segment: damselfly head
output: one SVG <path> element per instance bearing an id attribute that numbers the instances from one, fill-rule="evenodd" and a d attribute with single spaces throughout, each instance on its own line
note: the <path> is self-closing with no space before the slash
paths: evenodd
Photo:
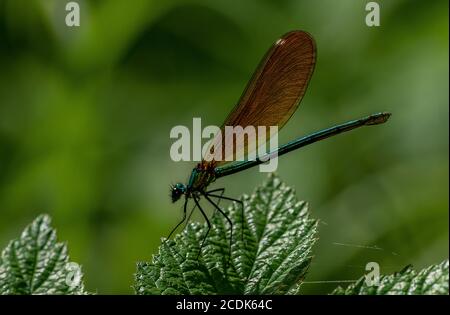
<path id="1" fill-rule="evenodd" d="M 177 183 L 177 184 L 171 186 L 170 191 L 171 199 L 173 203 L 174 203 L 181 198 L 180 197 L 186 192 L 186 187 L 185 185 L 181 183 Z"/>

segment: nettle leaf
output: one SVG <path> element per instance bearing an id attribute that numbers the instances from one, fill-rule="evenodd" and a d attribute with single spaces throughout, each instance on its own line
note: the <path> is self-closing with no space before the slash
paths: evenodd
<path id="1" fill-rule="evenodd" d="M 154 256 L 152 262 L 138 262 L 135 283 L 135 289 L 138 294 L 296 294 L 310 264 L 312 247 L 316 240 L 317 221 L 309 218 L 306 202 L 296 200 L 294 190 L 280 181 L 278 177 L 271 175 L 267 181 L 250 196 L 244 195 L 241 200 L 245 203 L 243 221 L 240 203 L 233 202 L 226 212 L 233 223 L 233 236 L 231 256 L 229 250 L 231 228 L 227 221 L 220 213 L 216 212 L 211 220 L 212 227 L 199 256 L 200 245 L 207 230 L 207 224 L 192 223 L 180 234 L 160 246 L 158 254 Z"/>
<path id="2" fill-rule="evenodd" d="M 417 273 L 410 265 L 401 271 L 389 276 L 380 276 L 379 286 L 368 286 L 366 283 L 364 276 L 356 282 L 345 289 L 339 287 L 331 294 L 348 295 L 436 295 L 449 294 L 449 263 L 448 260 L 436 265 L 430 266 Z"/>
<path id="3" fill-rule="evenodd" d="M 85 294 L 82 280 L 81 268 L 75 263 L 70 263 L 66 245 L 62 243 L 57 243 L 55 230 L 50 226 L 51 218 L 46 215 L 42 215 L 37 218 L 28 226 L 24 230 L 19 238 L 11 241 L 8 245 L 2 252 L 0 259 L 0 294 Z"/>

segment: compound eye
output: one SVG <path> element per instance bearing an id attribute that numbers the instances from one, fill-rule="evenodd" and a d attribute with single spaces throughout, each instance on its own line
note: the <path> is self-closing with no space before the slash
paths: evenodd
<path id="1" fill-rule="evenodd" d="M 180 199 L 180 197 L 184 194 L 185 190 L 184 185 L 180 184 L 175 184 L 177 185 L 172 186 L 171 191 L 171 196 L 172 202 L 175 202 Z"/>

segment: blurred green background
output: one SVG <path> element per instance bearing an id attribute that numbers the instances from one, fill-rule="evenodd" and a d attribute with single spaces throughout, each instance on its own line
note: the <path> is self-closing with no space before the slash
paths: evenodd
<path id="1" fill-rule="evenodd" d="M 365 25 L 365 0 L 276 1 L 149 1 L 78 1 L 81 8 L 81 27 L 72 29 L 65 26 L 65 0 L 0 0 L 0 248 L 5 247 L 38 213 L 50 213 L 60 239 L 68 242 L 71 258 L 83 265 L 87 289 L 94 292 L 131 294 L 136 261 L 149 260 L 161 241 L 182 215 L 181 204 L 171 204 L 168 196 L 170 183 L 187 180 L 194 163 L 171 161 L 169 131 L 175 125 L 192 125 L 192 117 L 202 117 L 204 124 L 220 125 L 228 112 L 236 102 L 256 66 L 268 47 L 281 35 L 293 29 L 307 30 L 315 37 L 318 48 L 317 66 L 308 90 L 299 109 L 280 134 L 280 143 L 331 125 L 379 111 L 389 111 L 394 114 L 387 125 L 363 129 L 316 144 L 280 158 L 278 173 L 287 184 L 295 187 L 299 198 L 309 201 L 312 216 L 321 220 L 319 239 L 307 281 L 352 280 L 362 275 L 367 261 L 379 262 L 382 273 L 390 273 L 410 263 L 419 268 L 447 259 L 449 248 L 449 155 L 449 126 L 448 1 L 381 0 L 381 27 L 370 28 Z M 230 197 L 250 192 L 267 176 L 253 169 L 219 181 L 215 186 L 225 186 Z M 337 284 L 305 283 L 302 293 L 329 293 Z"/>

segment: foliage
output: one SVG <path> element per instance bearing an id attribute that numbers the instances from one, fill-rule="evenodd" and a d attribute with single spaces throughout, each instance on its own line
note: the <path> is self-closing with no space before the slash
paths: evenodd
<path id="1" fill-rule="evenodd" d="M 350 285 L 345 289 L 338 287 L 332 294 L 344 295 L 424 295 L 449 294 L 449 262 L 446 260 L 440 264 L 430 266 L 417 273 L 411 266 L 408 266 L 401 271 L 388 276 L 384 276 L 380 277 L 378 286 L 367 286 L 364 276 L 354 284 Z"/>
<path id="2" fill-rule="evenodd" d="M 312 259 L 312 249 L 317 237 L 317 221 L 309 217 L 306 203 L 297 200 L 293 189 L 287 186 L 275 175 L 270 175 L 267 181 L 257 188 L 251 196 L 244 195 L 241 199 L 244 206 L 236 202 L 230 205 L 226 214 L 235 223 L 231 230 L 228 219 L 216 212 L 211 219 L 212 227 L 204 245 L 203 240 L 208 228 L 207 224 L 191 223 L 172 240 L 164 241 L 151 262 L 138 262 L 134 288 L 137 294 L 254 294 L 258 295 L 279 294 L 298 294 Z M 83 275 L 79 266 L 69 260 L 66 245 L 56 241 L 56 232 L 50 225 L 49 215 L 40 215 L 24 230 L 19 238 L 11 241 L 3 251 L 0 258 L 0 294 L 87 294 L 82 279 Z M 449 294 L 449 267 L 447 260 L 440 264 L 428 267 L 417 273 L 409 266 L 392 275 L 380 277 L 378 285 L 368 285 L 364 276 L 346 289 L 339 287 L 331 294 L 342 295 L 389 295 L 412 294 L 416 295 Z"/>
<path id="3" fill-rule="evenodd" d="M 296 200 L 293 189 L 288 187 L 275 176 L 270 176 L 269 180 L 260 187 L 250 196 L 243 196 L 244 211 L 242 223 L 241 205 L 235 202 L 227 211 L 232 222 L 239 222 L 233 225 L 233 237 L 230 256 L 229 245 L 231 233 L 230 226 L 225 217 L 216 212 L 212 219 L 212 227 L 204 246 L 199 249 L 208 227 L 206 223 L 201 225 L 196 223 L 189 224 L 186 229 L 173 240 L 168 241 L 162 245 L 151 263 L 139 262 L 136 278 L 136 293 L 141 294 L 282 294 L 297 292 L 311 261 L 311 250 L 316 238 L 317 221 L 309 218 L 306 202 Z"/>
<path id="4" fill-rule="evenodd" d="M 233 222 L 240 222 L 233 226 L 234 238 L 230 255 L 228 249 L 230 231 L 226 218 L 216 213 L 212 220 L 213 225 L 205 245 L 201 248 L 204 236 L 208 229 L 208 224 L 190 223 L 183 232 L 160 246 L 158 254 L 154 256 L 152 262 L 139 262 L 137 268 L 135 288 L 137 294 L 297 294 L 311 262 L 311 251 L 316 239 L 317 229 L 317 221 L 309 217 L 306 203 L 297 201 L 293 189 L 281 182 L 278 177 L 271 175 L 268 180 L 249 197 L 244 195 L 242 199 L 244 206 L 244 224 L 242 225 L 240 203 L 235 203 L 229 207 L 228 214 Z M 391 294 L 448 294 L 449 273 L 447 260 L 439 265 L 431 266 L 417 273 L 409 266 L 400 272 L 387 276 L 381 276 L 379 286 L 367 285 L 364 276 L 346 289 L 339 287 L 332 293 L 349 295 L 368 294 L 384 295 Z M 243 231 L 243 239 L 238 238 Z"/>
<path id="5" fill-rule="evenodd" d="M 76 264 L 70 262 L 67 253 L 67 248 L 65 244 L 56 242 L 56 232 L 50 225 L 50 217 L 46 215 L 42 215 L 37 218 L 24 230 L 19 238 L 11 241 L 8 245 L 2 252 L 0 260 L 0 294 L 85 294 L 81 271 Z"/>

